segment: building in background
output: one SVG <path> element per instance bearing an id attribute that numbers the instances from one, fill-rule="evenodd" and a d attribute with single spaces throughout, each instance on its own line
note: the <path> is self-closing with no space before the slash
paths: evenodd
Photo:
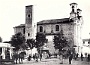
<path id="1" fill-rule="evenodd" d="M 26 13 L 25 18 L 25 35 L 26 39 L 30 39 L 33 38 L 33 33 L 32 24 L 33 26 L 32 16 L 33 12 L 32 14 L 33 9 L 33 5 L 28 5 L 30 6 L 26 6 L 25 15 Z"/>
<path id="2" fill-rule="evenodd" d="M 25 9 L 25 24 L 20 24 L 19 26 L 15 26 L 14 28 L 14 32 L 15 34 L 20 32 L 21 33 L 24 35 L 25 35 L 26 41 L 28 39 L 35 38 L 34 33 L 34 29 L 33 31 L 34 27 L 33 29 L 34 25 L 33 20 L 32 21 L 33 14 L 32 10 L 33 12 L 33 5 L 28 5 L 30 6 L 26 6 Z"/>
<path id="3" fill-rule="evenodd" d="M 19 26 L 15 26 L 14 29 L 14 33 L 16 34 L 20 32 L 21 33 L 24 35 L 25 35 L 25 24 L 20 24 Z"/>
<path id="4" fill-rule="evenodd" d="M 72 11 L 71 9 L 70 16 L 70 17 L 59 19 L 44 20 L 42 21 L 37 22 L 37 32 L 41 33 L 45 33 L 46 35 L 47 40 L 48 38 L 48 42 L 47 44 L 50 52 L 53 53 L 54 53 L 55 49 L 54 48 L 53 40 L 54 36 L 55 35 L 59 33 L 60 33 L 61 29 L 63 31 L 63 35 L 67 38 L 67 40 L 70 44 L 71 47 L 77 46 L 75 47 L 75 51 L 78 53 L 81 53 L 82 41 L 81 35 L 81 31 L 82 27 L 83 19 L 81 15 L 81 11 L 83 11 L 77 8 L 77 3 L 72 3 L 70 4 Z M 19 32 L 20 32 L 25 35 L 25 37 L 26 39 L 35 38 L 34 25 L 32 17 L 33 13 L 33 6 L 31 5 L 27 6 L 26 5 L 26 9 L 25 12 L 26 10 L 25 15 L 26 13 L 25 18 L 25 24 L 22 24 L 18 26 L 14 27 L 15 34 Z"/>
<path id="5" fill-rule="evenodd" d="M 45 33 L 46 35 L 47 40 L 48 38 L 48 44 L 47 44 L 49 48 L 49 50 L 51 53 L 55 53 L 53 52 L 55 51 L 53 42 L 54 36 L 55 35 L 59 34 L 61 31 L 62 29 L 64 37 L 66 37 L 66 38 L 69 43 L 71 48 L 75 46 L 76 46 L 75 49 L 75 50 L 77 53 L 81 53 L 81 49 L 82 41 L 81 36 L 82 22 L 83 22 L 82 17 L 80 13 L 81 13 L 81 10 L 79 9 L 77 9 L 77 3 L 72 3 L 70 4 L 72 11 L 71 9 L 70 15 L 71 16 L 67 18 L 57 19 L 46 20 L 40 21 L 37 23 L 37 32 L 41 33 Z"/>
<path id="6" fill-rule="evenodd" d="M 90 39 L 83 39 L 83 44 L 81 50 L 84 56 L 90 54 Z"/>

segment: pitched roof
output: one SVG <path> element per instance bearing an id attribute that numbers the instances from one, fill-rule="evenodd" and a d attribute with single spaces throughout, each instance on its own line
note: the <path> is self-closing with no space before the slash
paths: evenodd
<path id="1" fill-rule="evenodd" d="M 89 41 L 90 39 L 83 39 L 83 41 Z"/>
<path id="2" fill-rule="evenodd" d="M 14 28 L 18 28 L 25 27 L 25 24 L 21 24 L 19 25 L 14 27 Z"/>
<path id="3" fill-rule="evenodd" d="M 55 19 L 47 20 L 43 20 L 39 22 L 37 22 L 37 25 L 42 24 L 52 24 L 63 23 L 67 23 L 74 22 L 68 18 L 63 18 L 61 19 Z"/>

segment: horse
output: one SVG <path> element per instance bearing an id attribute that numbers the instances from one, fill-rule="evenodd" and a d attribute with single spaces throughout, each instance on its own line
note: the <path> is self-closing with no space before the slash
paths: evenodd
<path id="1" fill-rule="evenodd" d="M 17 64 L 18 58 L 19 57 L 18 53 L 14 53 L 13 56 L 13 58 L 16 64 Z"/>
<path id="2" fill-rule="evenodd" d="M 19 52 L 19 63 L 23 63 L 25 53 L 21 52 L 20 54 Z"/>

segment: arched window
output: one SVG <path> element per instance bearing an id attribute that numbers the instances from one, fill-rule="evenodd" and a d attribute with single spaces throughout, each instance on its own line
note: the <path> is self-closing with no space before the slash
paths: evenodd
<path id="1" fill-rule="evenodd" d="M 43 28 L 44 27 L 40 26 L 40 32 L 43 32 Z"/>
<path id="2" fill-rule="evenodd" d="M 59 31 L 59 25 L 56 25 L 56 31 Z"/>

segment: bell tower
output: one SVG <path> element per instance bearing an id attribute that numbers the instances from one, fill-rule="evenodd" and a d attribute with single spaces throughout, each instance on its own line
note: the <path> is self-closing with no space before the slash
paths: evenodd
<path id="1" fill-rule="evenodd" d="M 26 6 L 25 13 L 25 35 L 26 39 L 31 39 L 32 37 L 32 31 L 33 33 L 32 28 L 32 15 L 33 5 L 28 5 L 30 6 Z"/>
<path id="2" fill-rule="evenodd" d="M 71 3 L 70 5 L 72 9 L 70 13 L 70 19 L 72 19 L 76 18 L 77 10 L 77 3 Z"/>
<path id="3" fill-rule="evenodd" d="M 81 15 L 81 12 L 82 10 L 78 8 L 77 10 L 77 5 L 79 4 L 75 3 L 71 3 L 70 6 L 71 6 L 70 19 L 74 20 L 73 21 L 73 28 L 74 26 L 73 30 L 74 34 L 73 33 L 74 39 L 73 37 L 74 41 L 74 45 L 75 45 L 78 47 L 74 50 L 78 53 L 81 53 L 82 41 L 81 32 L 82 34 L 82 29 L 83 19 Z"/>

